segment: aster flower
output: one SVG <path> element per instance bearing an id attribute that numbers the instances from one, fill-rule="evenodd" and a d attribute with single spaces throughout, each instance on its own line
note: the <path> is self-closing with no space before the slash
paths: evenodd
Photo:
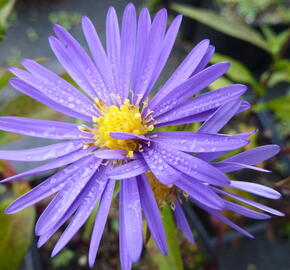
<path id="1" fill-rule="evenodd" d="M 166 240 L 159 209 L 165 203 L 170 203 L 175 214 L 176 224 L 190 242 L 194 240 L 180 203 L 182 196 L 189 198 L 193 203 L 246 235 L 251 235 L 224 217 L 219 211 L 227 209 L 255 219 L 268 219 L 269 215 L 252 210 L 224 199 L 224 194 L 274 215 L 283 215 L 275 210 L 225 191 L 223 187 L 230 187 L 273 199 L 279 198 L 280 194 L 271 188 L 248 182 L 229 180 L 225 173 L 243 169 L 265 170 L 252 166 L 278 153 L 279 147 L 274 145 L 259 147 L 218 162 L 214 160 L 234 149 L 242 147 L 248 143 L 247 137 L 251 134 L 225 135 L 217 133 L 234 115 L 247 109 L 249 104 L 239 98 L 247 90 L 244 85 L 236 84 L 192 97 L 225 73 L 229 67 L 228 63 L 219 63 L 206 68 L 215 48 L 206 40 L 201 41 L 189 54 L 152 99 L 150 94 L 171 52 L 181 21 L 181 16 L 176 17 L 166 31 L 167 13 L 165 9 L 160 10 L 152 21 L 148 9 L 142 9 L 138 19 L 133 5 L 129 4 L 125 9 L 120 32 L 115 10 L 110 8 L 107 15 L 106 32 L 106 52 L 91 21 L 85 16 L 81 23 L 91 57 L 69 33 L 59 25 L 54 26 L 55 37 L 49 37 L 50 45 L 58 60 L 80 88 L 78 89 L 57 75 L 32 60 L 22 60 L 25 70 L 13 67 L 9 70 L 17 76 L 9 82 L 17 90 L 66 115 L 84 121 L 81 125 L 71 123 L 12 117 L 0 117 L 0 129 L 29 136 L 65 140 L 59 143 L 31 149 L 8 151 L 0 151 L 0 159 L 19 161 L 39 161 L 52 160 L 45 164 L 1 181 L 6 182 L 58 168 L 64 167 L 32 190 L 16 200 L 7 208 L 6 213 L 12 214 L 34 204 L 47 197 L 56 194 L 37 222 L 35 231 L 39 238 L 38 247 L 42 246 L 68 219 L 72 217 L 52 253 L 53 257 L 64 247 L 85 222 L 98 203 L 98 210 L 91 238 L 89 253 L 89 265 L 93 266 L 112 200 L 116 182 L 120 180 L 119 203 L 119 219 L 120 258 L 122 269 L 130 269 L 132 264 L 139 259 L 143 247 L 142 230 L 142 210 L 155 243 L 162 253 L 167 254 Z M 186 124 L 196 122 L 204 122 L 198 132 L 178 131 L 158 131 L 158 127 Z"/>

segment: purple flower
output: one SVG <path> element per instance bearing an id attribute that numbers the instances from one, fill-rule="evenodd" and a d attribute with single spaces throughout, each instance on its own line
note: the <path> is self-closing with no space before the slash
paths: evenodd
<path id="1" fill-rule="evenodd" d="M 255 219 L 266 219 L 271 216 L 225 200 L 223 194 L 275 215 L 284 215 L 271 208 L 224 191 L 222 187 L 231 187 L 272 199 L 280 198 L 280 194 L 271 188 L 249 182 L 229 180 L 225 173 L 245 169 L 263 170 L 254 165 L 275 155 L 279 150 L 279 146 L 271 145 L 255 148 L 219 162 L 214 161 L 229 151 L 242 147 L 248 143 L 249 134 L 228 135 L 218 134 L 219 130 L 236 114 L 245 110 L 250 106 L 239 97 L 247 90 L 244 85 L 236 84 L 201 94 L 194 98 L 190 98 L 223 75 L 229 67 L 229 63 L 219 63 L 206 68 L 215 48 L 205 39 L 195 47 L 152 99 L 150 93 L 167 61 L 175 40 L 181 21 L 181 16 L 176 17 L 166 31 L 167 13 L 165 9 L 160 10 L 152 21 L 147 9 L 142 9 L 138 19 L 133 5 L 129 4 L 125 9 L 120 30 L 115 10 L 111 7 L 108 12 L 106 26 L 106 52 L 91 21 L 85 16 L 82 21 L 83 30 L 92 58 L 67 31 L 58 25 L 54 26 L 55 37 L 49 37 L 50 45 L 59 61 L 83 92 L 32 60 L 22 60 L 24 70 L 14 67 L 9 70 L 17 76 L 10 81 L 14 88 L 59 112 L 84 121 L 83 125 L 17 117 L 0 117 L 0 129 L 30 136 L 66 140 L 59 143 L 37 148 L 13 151 L 0 151 L 0 158 L 5 160 L 26 161 L 41 161 L 53 159 L 46 164 L 8 178 L 4 182 L 66 166 L 32 190 L 15 201 L 7 208 L 6 213 L 12 214 L 32 205 L 49 196 L 56 194 L 37 222 L 35 231 L 39 238 L 38 247 L 43 245 L 71 216 L 69 224 L 55 246 L 52 255 L 57 254 L 69 241 L 85 222 L 95 207 L 99 203 L 89 251 L 89 265 L 93 266 L 112 200 L 116 181 L 120 181 L 119 199 L 120 205 L 120 256 L 122 269 L 130 269 L 132 264 L 139 259 L 143 247 L 142 230 L 142 210 L 155 243 L 163 254 L 167 254 L 166 240 L 159 209 L 164 203 L 171 203 L 178 227 L 190 241 L 194 240 L 181 205 L 181 198 L 184 194 L 195 204 L 246 235 L 251 235 L 224 217 L 219 211 L 227 209 Z M 198 132 L 178 131 L 158 131 L 158 127 L 186 124 L 196 122 L 204 122 Z"/>

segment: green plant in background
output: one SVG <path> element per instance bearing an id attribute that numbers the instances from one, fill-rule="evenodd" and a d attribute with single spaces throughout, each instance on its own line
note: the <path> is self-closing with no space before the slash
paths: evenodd
<path id="1" fill-rule="evenodd" d="M 17 0 L 0 0 L 0 39 L 1 41 L 4 37 L 6 30 L 8 27 L 9 26 L 7 21 L 8 17 L 11 13 L 13 9 L 14 5 L 16 1 Z"/>
<path id="2" fill-rule="evenodd" d="M 227 61 L 231 62 L 231 66 L 226 76 L 221 78 L 211 85 L 212 89 L 225 86 L 237 82 L 248 84 L 253 91 L 254 99 L 254 111 L 260 111 L 266 109 L 273 111 L 280 124 L 287 122 L 289 127 L 290 122 L 289 118 L 290 108 L 289 104 L 290 98 L 290 92 L 269 101 L 265 101 L 264 97 L 271 88 L 283 82 L 290 83 L 290 61 L 284 57 L 290 43 L 290 27 L 276 34 L 268 25 L 261 26 L 261 33 L 257 30 L 243 22 L 227 18 L 217 12 L 179 4 L 172 4 L 172 9 L 187 16 L 216 30 L 228 35 L 252 44 L 268 53 L 272 60 L 272 62 L 258 78 L 246 65 L 241 62 L 226 55 L 216 54 L 212 58 L 211 63 L 216 63 L 222 61 Z M 258 2 L 251 1 L 252 4 L 258 5 Z M 246 3 L 245 0 L 238 3 Z M 268 0 L 269 6 L 272 2 Z M 287 11 L 290 12 L 290 7 Z"/>

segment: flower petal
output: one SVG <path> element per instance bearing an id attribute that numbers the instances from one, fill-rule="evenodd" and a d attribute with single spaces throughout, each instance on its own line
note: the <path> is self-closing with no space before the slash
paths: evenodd
<path id="1" fill-rule="evenodd" d="M 61 104 L 61 102 L 56 102 L 47 96 L 42 93 L 37 89 L 29 84 L 20 79 L 16 78 L 13 78 L 9 80 L 9 81 L 12 86 L 19 91 L 24 94 L 49 107 L 55 110 L 72 117 L 80 119 L 85 121 L 92 122 L 92 121 L 91 117 L 82 113 L 77 112 L 64 104 Z"/>
<path id="2" fill-rule="evenodd" d="M 280 216 L 284 216 L 284 214 L 279 211 L 278 211 L 274 209 L 264 205 L 257 202 L 252 201 L 248 199 L 242 197 L 238 195 L 233 194 L 219 189 L 212 187 L 212 189 L 216 191 L 216 192 L 224 195 L 229 196 L 237 200 L 255 207 L 264 211 L 270 213 L 274 215 Z"/>
<path id="3" fill-rule="evenodd" d="M 191 197 L 192 202 L 215 217 L 224 223 L 236 230 L 248 237 L 250 238 L 254 238 L 254 236 L 249 233 L 245 230 L 237 225 L 227 218 L 217 211 L 215 210 L 200 204 L 200 203 L 192 198 Z"/>
<path id="4" fill-rule="evenodd" d="M 107 14 L 106 25 L 106 38 L 107 52 L 107 56 L 111 66 L 112 73 L 115 83 L 116 88 L 112 89 L 114 94 L 118 95 L 119 93 L 120 85 L 120 51 L 121 43 L 119 27 L 118 20 L 115 9 L 112 7 L 110 7 Z"/>
<path id="5" fill-rule="evenodd" d="M 29 149 L 17 150 L 1 150 L 0 153 L 0 159 L 6 160 L 23 161 L 42 161 L 55 158 L 60 157 L 79 149 L 84 145 L 82 140 L 71 140 L 73 141 L 68 141 L 50 145 L 46 146 Z"/>
<path id="6" fill-rule="evenodd" d="M 123 132 L 112 132 L 111 131 L 110 136 L 113 138 L 121 140 L 143 140 L 148 141 L 150 140 L 146 137 L 141 135 L 136 135 L 135 133 Z"/>
<path id="7" fill-rule="evenodd" d="M 157 65 L 156 66 L 152 75 L 152 76 L 148 89 L 152 89 L 164 67 L 170 54 L 176 38 L 182 19 L 182 15 L 178 15 L 172 22 L 166 34 L 163 42 L 163 46 L 161 50 Z"/>
<path id="8" fill-rule="evenodd" d="M 213 191 L 212 192 L 211 188 L 203 184 L 196 180 L 185 175 L 184 175 L 183 179 L 176 182 L 174 184 L 183 191 L 190 195 L 193 198 L 198 201 L 203 205 L 204 205 L 213 209 L 223 209 L 225 208 L 225 204 L 223 200 Z"/>
<path id="9" fill-rule="evenodd" d="M 72 36 L 68 31 L 59 25 L 54 25 L 53 29 L 58 39 L 51 38 L 50 41 L 51 46 L 55 54 L 59 61 L 71 76 L 82 89 L 93 99 L 97 97 L 103 98 L 108 95 L 108 90 L 105 85 L 101 76 L 96 67 L 82 46 Z"/>
<path id="10" fill-rule="evenodd" d="M 229 63 L 225 62 L 222 62 L 211 66 L 192 77 L 187 80 L 174 88 L 173 90 L 168 93 L 166 97 L 161 100 L 158 105 L 153 108 L 153 113 L 152 115 L 154 119 L 175 107 L 181 103 L 185 100 L 191 97 L 204 88 L 223 75 L 227 71 L 229 67 Z"/>
<path id="11" fill-rule="evenodd" d="M 121 99 L 123 100 L 128 97 L 129 90 L 131 89 L 131 78 L 135 55 L 136 38 L 137 32 L 136 11 L 134 5 L 130 2 L 126 7 L 124 13 L 122 22 L 121 41 L 120 65 L 120 88 L 121 86 L 120 93 Z"/>
<path id="12" fill-rule="evenodd" d="M 187 240 L 191 243 L 195 243 L 195 241 L 190 227 L 188 223 L 187 219 L 181 206 L 177 199 L 174 203 L 175 205 L 174 214 L 177 227 L 182 231 Z"/>
<path id="13" fill-rule="evenodd" d="M 167 185 L 171 184 L 181 179 L 182 177 L 182 173 L 181 173 L 172 167 L 164 160 L 164 156 L 155 145 L 152 145 L 151 147 L 145 150 L 142 154 L 149 168 L 156 177 L 162 184 Z"/>
<path id="14" fill-rule="evenodd" d="M 255 211 L 251 209 L 249 209 L 245 207 L 229 201 L 225 201 L 225 207 L 226 209 L 250 218 L 255 219 L 262 220 L 266 219 L 270 219 L 271 217 L 272 216 L 259 212 Z"/>
<path id="15" fill-rule="evenodd" d="M 93 24 L 91 21 L 88 17 L 84 16 L 82 19 L 82 28 L 88 45 L 96 66 L 103 79 L 107 89 L 111 89 L 107 92 L 111 93 L 114 92 L 116 88 L 115 83 L 110 64 L 105 51 L 99 37 Z"/>
<path id="16" fill-rule="evenodd" d="M 0 130 L 16 133 L 24 135 L 38 137 L 54 139 L 78 139 L 85 134 L 79 130 L 77 125 L 69 123 L 53 121 L 44 120 L 19 117 L 8 116 L 0 117 Z"/>
<path id="17" fill-rule="evenodd" d="M 202 182 L 216 185 L 220 186 L 221 185 L 228 185 L 230 182 L 226 176 L 221 172 L 213 166 L 208 163 L 193 156 L 169 147 L 161 147 L 160 144 L 157 146 L 159 154 L 165 161 L 175 169 L 198 180 Z"/>
<path id="18" fill-rule="evenodd" d="M 167 247 L 166 238 L 159 209 L 155 199 L 154 195 L 150 186 L 147 179 L 143 173 L 142 175 L 138 176 L 137 179 L 138 187 L 140 196 L 141 204 L 146 220 L 152 236 L 155 242 L 162 254 L 166 256 L 168 252 Z"/>
<path id="19" fill-rule="evenodd" d="M 102 234 L 103 234 L 104 229 L 109 211 L 111 203 L 115 185 L 115 180 L 109 180 L 102 197 L 100 203 L 97 214 L 91 238 L 89 250 L 89 264 L 91 268 L 93 267 L 98 249 Z"/>
<path id="20" fill-rule="evenodd" d="M 45 164 L 32 169 L 12 176 L 0 181 L 0 183 L 3 183 L 33 175 L 40 173 L 57 168 L 61 167 L 74 162 L 87 155 L 92 149 L 93 148 L 88 148 L 90 149 L 83 150 L 83 149 L 75 151 L 51 161 Z"/>
<path id="21" fill-rule="evenodd" d="M 215 51 L 215 47 L 211 45 L 210 44 L 208 48 L 207 49 L 207 50 L 202 59 L 196 68 L 191 75 L 192 76 L 193 76 L 204 69 L 207 65 L 212 57 Z"/>
<path id="22" fill-rule="evenodd" d="M 262 185 L 250 182 L 238 181 L 231 181 L 230 186 L 234 188 L 246 191 L 256 195 L 271 199 L 279 199 L 281 196 L 281 194 L 275 190 L 269 187 Z"/>
<path id="23" fill-rule="evenodd" d="M 98 150 L 93 153 L 96 157 L 104 159 L 129 159 L 126 157 L 126 153 L 128 153 L 124 150 L 116 149 L 109 149 L 107 150 Z"/>
<path id="24" fill-rule="evenodd" d="M 166 98 L 168 94 L 172 93 L 176 87 L 188 79 L 190 75 L 195 69 L 198 65 L 206 52 L 209 45 L 209 40 L 203 40 L 195 46 L 192 50 L 179 66 L 164 85 L 157 93 L 149 103 L 149 109 L 154 111 L 158 105 L 162 102 L 162 100 Z"/>
<path id="25" fill-rule="evenodd" d="M 37 186 L 30 191 L 20 197 L 13 202 L 7 207 L 5 212 L 8 214 L 12 214 L 20 211 L 27 207 L 28 207 L 57 192 L 64 187 L 68 180 L 69 182 L 69 177 L 71 177 L 75 174 L 84 166 L 90 161 L 91 157 L 85 157 L 78 161 L 77 161 L 65 168 L 53 175 Z"/>
<path id="26" fill-rule="evenodd" d="M 66 104 L 70 108 L 81 113 L 85 114 L 89 116 L 93 115 L 97 112 L 92 101 L 83 94 L 76 88 L 64 79 L 57 75 L 41 65 L 34 61 L 29 59 L 23 59 L 22 64 L 32 75 L 27 76 L 27 73 L 20 73 L 24 77 L 20 79 L 22 79 L 56 102 Z"/>
<path id="27" fill-rule="evenodd" d="M 65 213 L 76 198 L 99 166 L 102 160 L 98 160 L 95 156 L 91 156 L 87 161 L 86 166 L 84 166 L 73 175 L 70 178 L 66 184 L 58 193 L 50 203 L 38 220 L 36 224 L 35 231 L 38 236 L 44 233 L 54 226 L 58 221 Z"/>
<path id="28" fill-rule="evenodd" d="M 139 159 L 124 164 L 119 166 L 112 169 L 108 172 L 108 177 L 112 179 L 124 179 L 133 177 L 141 174 L 149 170 L 149 168 L 146 163 L 143 159 Z"/>
<path id="29" fill-rule="evenodd" d="M 124 216 L 124 227 L 126 243 L 129 255 L 133 262 L 137 262 L 141 254 L 143 242 L 142 231 L 142 215 L 138 188 L 136 178 L 130 178 L 132 179 L 123 180 L 121 181 L 120 194 L 120 200 L 122 201 L 121 205 Z"/>
<path id="30" fill-rule="evenodd" d="M 233 162 L 219 161 L 221 162 L 216 162 L 212 163 L 212 165 L 221 171 L 225 173 L 233 172 L 236 171 L 244 169 L 249 169 L 258 171 L 263 172 L 267 172 L 269 173 L 270 171 L 259 167 L 248 165 L 241 163 Z"/>
<path id="31" fill-rule="evenodd" d="M 70 240 L 86 221 L 89 216 L 92 212 L 100 198 L 102 194 L 107 183 L 107 178 L 104 172 L 104 167 L 101 167 L 90 180 L 86 186 L 82 195 L 81 193 L 82 201 L 79 206 L 76 213 L 63 233 L 56 244 L 52 252 L 52 256 L 55 256 Z"/>
<path id="32" fill-rule="evenodd" d="M 232 85 L 202 94 L 192 99 L 185 101 L 177 106 L 171 110 L 159 116 L 154 118 L 158 123 L 169 122 L 167 121 L 172 121 L 183 118 L 193 115 L 202 113 L 211 110 L 218 108 L 222 105 L 227 103 L 232 100 L 235 100 L 243 94 L 246 90 L 246 86 L 237 84 L 236 85 Z M 233 111 L 236 113 L 240 105 L 241 104 L 237 104 Z"/>
<path id="33" fill-rule="evenodd" d="M 158 62 L 158 59 L 161 51 L 165 33 L 167 21 L 167 13 L 166 9 L 161 9 L 156 15 L 152 23 L 149 34 L 144 47 L 143 48 L 142 59 L 140 63 L 138 74 L 134 74 L 136 75 L 133 86 L 132 84 L 132 89 L 134 89 L 134 104 L 138 105 L 142 102 L 144 97 L 146 97 L 149 90 L 148 86 L 152 78 L 153 73 Z"/>
<path id="34" fill-rule="evenodd" d="M 195 132 L 183 131 L 176 131 L 170 132 L 161 132 L 153 133 L 152 136 L 157 136 L 150 139 L 155 142 L 160 143 L 185 152 L 210 152 L 227 151 L 242 147 L 247 144 L 248 144 L 248 140 L 242 137 L 233 135 L 233 136 L 217 134 L 199 133 Z"/>

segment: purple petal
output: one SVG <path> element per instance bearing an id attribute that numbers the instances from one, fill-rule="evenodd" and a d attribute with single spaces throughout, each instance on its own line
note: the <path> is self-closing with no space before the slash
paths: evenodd
<path id="1" fill-rule="evenodd" d="M 207 50 L 205 54 L 200 62 L 194 71 L 191 75 L 192 76 L 193 76 L 204 69 L 207 65 L 212 57 L 215 51 L 215 47 L 211 45 L 207 48 Z"/>
<path id="2" fill-rule="evenodd" d="M 146 163 L 143 159 L 138 159 L 140 160 L 135 160 L 125 164 L 119 166 L 112 169 L 108 173 L 108 177 L 112 179 L 124 179 L 136 176 L 141 174 L 149 170 L 149 168 Z"/>
<path id="3" fill-rule="evenodd" d="M 120 88 L 120 52 L 121 42 L 119 29 L 118 20 L 115 9 L 111 6 L 107 14 L 106 27 L 106 37 L 107 53 L 108 59 L 111 65 L 112 73 L 115 83 L 116 89 L 113 89 L 114 93 L 118 95 L 120 90 L 116 90 Z"/>
<path id="4" fill-rule="evenodd" d="M 98 160 L 95 156 L 91 156 L 86 165 L 84 166 L 73 175 L 70 178 L 66 184 L 58 193 L 50 203 L 38 220 L 36 224 L 35 231 L 38 236 L 44 233 L 54 226 L 58 221 L 65 213 L 87 183 L 96 170 L 99 166 L 102 160 Z"/>
<path id="5" fill-rule="evenodd" d="M 178 180 L 182 179 L 182 173 L 171 167 L 163 158 L 164 156 L 155 145 L 152 145 L 152 146 L 143 152 L 142 153 L 143 157 L 151 171 L 162 184 L 167 185 L 171 184 L 177 181 Z"/>
<path id="6" fill-rule="evenodd" d="M 140 67 L 142 62 L 142 58 L 143 54 L 146 44 L 150 30 L 151 24 L 151 20 L 149 11 L 145 8 L 143 8 L 140 13 L 140 15 L 138 21 L 137 31 L 136 46 L 136 51 L 135 56 L 132 73 L 132 85 L 136 85 L 137 81 L 139 78 Z"/>
<path id="7" fill-rule="evenodd" d="M 228 162 L 233 162 L 242 163 L 248 165 L 254 165 L 264 161 L 270 158 L 275 155 L 280 151 L 280 147 L 277 145 L 263 145 L 265 146 L 257 147 L 255 148 L 238 154 L 223 161 Z"/>
<path id="8" fill-rule="evenodd" d="M 183 179 L 174 183 L 180 189 L 188 194 L 193 198 L 198 201 L 203 205 L 204 205 L 213 209 L 224 209 L 225 205 L 223 200 L 213 191 L 212 192 L 211 188 L 203 184 L 196 180 L 185 175 L 184 175 Z"/>
<path id="9" fill-rule="evenodd" d="M 242 228 L 237 225 L 227 218 L 222 215 L 222 214 L 215 210 L 200 204 L 200 203 L 192 198 L 191 199 L 195 205 L 196 204 L 199 207 L 206 211 L 220 220 L 224 223 L 236 230 L 250 238 L 254 238 L 253 236 Z"/>
<path id="10" fill-rule="evenodd" d="M 73 141 L 68 141 L 50 145 L 46 146 L 29 149 L 17 150 L 4 150 L 0 151 L 0 159 L 6 160 L 23 161 L 42 161 L 55 158 L 60 157 L 79 149 L 84 145 L 82 140 L 71 140 Z"/>
<path id="11" fill-rule="evenodd" d="M 107 88 L 110 89 L 108 93 L 112 93 L 116 90 L 115 82 L 113 77 L 112 70 L 105 51 L 103 47 L 99 37 L 93 24 L 88 17 L 84 16 L 82 19 L 82 26 L 84 34 L 95 64 L 105 83 Z M 102 97 L 103 101 L 104 97 Z M 108 98 L 107 96 L 105 99 Z"/>
<path id="12" fill-rule="evenodd" d="M 246 91 L 246 86 L 242 85 L 236 84 L 205 93 L 184 102 L 164 114 L 160 115 L 159 117 L 155 117 L 155 120 L 159 123 L 167 122 L 172 121 L 183 118 L 193 115 L 202 113 L 211 110 L 215 109 L 228 102 L 234 99 L 235 100 L 240 96 Z M 236 104 L 234 108 L 234 113 L 236 113 L 238 109 L 240 104 Z M 212 133 L 212 132 L 203 131 L 203 132 Z M 218 122 L 216 125 L 220 124 Z"/>
<path id="13" fill-rule="evenodd" d="M 142 214 L 141 210 L 139 193 L 136 178 L 130 178 L 132 179 L 123 180 L 121 181 L 120 194 L 120 199 L 122 202 L 121 207 L 122 205 L 122 211 L 124 215 L 124 227 L 126 243 L 129 255 L 133 262 L 137 262 L 141 254 L 143 242 L 142 231 Z"/>
<path id="14" fill-rule="evenodd" d="M 94 152 L 94 155 L 99 158 L 106 159 L 129 159 L 126 157 L 126 153 L 128 153 L 124 150 L 114 149 L 110 149 L 106 150 L 99 150 Z"/>
<path id="15" fill-rule="evenodd" d="M 149 34 L 144 47 L 143 48 L 142 59 L 140 62 L 139 71 L 136 75 L 133 86 L 132 84 L 132 89 L 134 89 L 134 103 L 138 105 L 143 99 L 147 94 L 150 89 L 148 87 L 150 82 L 152 78 L 153 73 L 158 62 L 158 59 L 161 51 L 165 33 L 167 20 L 167 13 L 166 9 L 161 9 L 156 15 L 152 23 Z"/>
<path id="16" fill-rule="evenodd" d="M 155 242 L 162 254 L 166 256 L 168 252 L 167 247 L 166 238 L 159 209 L 155 199 L 154 195 L 150 186 L 144 174 L 137 177 L 138 188 L 140 196 L 141 204 L 148 226 Z"/>
<path id="17" fill-rule="evenodd" d="M 237 204 L 229 201 L 225 201 L 225 207 L 226 209 L 250 218 L 255 219 L 263 220 L 265 219 L 269 219 L 272 217 L 266 214 L 262 213 L 261 213 Z"/>
<path id="18" fill-rule="evenodd" d="M 209 152 L 228 151 L 234 149 L 239 148 L 247 144 L 249 140 L 247 140 L 242 137 L 233 135 L 234 136 L 215 134 L 200 133 L 194 132 L 184 131 L 176 132 L 161 132 L 153 133 L 152 135 L 157 137 L 153 137 L 152 141 L 163 144 L 182 151 L 189 152 Z"/>
<path id="19" fill-rule="evenodd" d="M 126 7 L 124 13 L 122 23 L 121 41 L 120 66 L 120 85 L 121 89 L 120 92 L 122 100 L 128 96 L 129 91 L 131 87 L 131 75 L 134 61 L 135 53 L 137 24 L 136 19 L 136 11 L 134 5 L 130 2 Z"/>
<path id="20" fill-rule="evenodd" d="M 20 197 L 9 205 L 6 210 L 6 214 L 12 214 L 20 211 L 27 207 L 32 205 L 38 202 L 47 197 L 48 197 L 62 189 L 71 176 L 75 174 L 84 166 L 91 160 L 91 157 L 85 157 L 78 161 L 74 162 L 74 163 L 58 172 L 28 192 Z"/>
<path id="21" fill-rule="evenodd" d="M 189 78 L 190 74 L 193 72 L 200 62 L 206 51 L 209 45 L 209 41 L 207 40 L 203 40 L 193 48 L 191 52 L 189 54 L 175 71 L 164 85 L 157 93 L 154 97 L 150 102 L 149 107 L 150 110 L 155 110 L 158 105 L 162 102 L 162 100 L 166 98 L 169 93 L 173 92 L 175 88 Z"/>
<path id="22" fill-rule="evenodd" d="M 6 117 L 0 117 L 0 130 L 16 133 L 24 135 L 38 137 L 56 139 L 78 139 L 85 134 L 79 130 L 77 125 L 69 123 L 52 121 L 35 119 L 19 117 L 8 116 Z"/>
<path id="23" fill-rule="evenodd" d="M 284 214 L 278 211 L 267 206 L 261 204 L 242 197 L 225 191 L 212 187 L 212 189 L 216 191 L 216 192 L 224 195 L 229 196 L 237 200 L 255 207 L 264 211 L 270 213 L 274 215 L 280 216 L 284 216 Z"/>
<path id="24" fill-rule="evenodd" d="M 21 80 L 17 78 L 13 78 L 9 80 L 10 84 L 16 89 L 26 95 L 47 106 L 55 110 L 72 117 L 80 119 L 85 121 L 92 122 L 92 118 L 88 116 L 78 112 L 66 106 L 54 101 L 48 97 L 32 86 Z"/>
<path id="25" fill-rule="evenodd" d="M 154 113 L 152 115 L 155 119 L 162 114 L 172 109 L 185 100 L 191 97 L 204 88 L 223 75 L 227 71 L 229 67 L 229 63 L 223 62 L 211 66 L 192 77 L 187 80 L 176 87 L 171 91 L 167 95 L 167 96 L 158 103 L 158 107 L 153 108 Z"/>
<path id="26" fill-rule="evenodd" d="M 58 39 L 51 38 L 50 41 L 51 47 L 59 61 L 71 76 L 76 82 L 91 98 L 103 97 L 109 94 L 103 80 L 92 61 L 80 44 L 71 36 L 69 32 L 62 27 L 58 25 L 54 25 L 53 29 Z"/>
<path id="27" fill-rule="evenodd" d="M 127 243 L 125 235 L 124 213 L 124 208 L 122 204 L 123 202 L 123 200 L 119 200 L 119 245 L 120 255 L 120 259 L 122 270 L 131 270 L 132 265 L 132 261 L 130 257 L 128 252 Z"/>
<path id="28" fill-rule="evenodd" d="M 262 185 L 254 183 L 241 181 L 231 181 L 230 186 L 234 188 L 246 191 L 256 195 L 271 199 L 279 199 L 281 196 L 281 194 L 275 190 L 269 187 Z"/>
<path id="29" fill-rule="evenodd" d="M 140 135 L 136 135 L 135 133 L 123 132 L 112 132 L 111 131 L 110 136 L 113 138 L 121 140 L 142 140 L 149 141 L 149 139 L 144 136 Z"/>
<path id="30" fill-rule="evenodd" d="M 81 196 L 80 200 L 82 201 L 79 206 L 77 211 L 67 227 L 59 239 L 54 248 L 52 252 L 52 256 L 55 256 L 70 240 L 74 235 L 82 226 L 86 221 L 89 216 L 92 212 L 100 198 L 102 194 L 107 183 L 107 179 L 104 172 L 103 168 L 100 168 L 91 179 L 86 186 L 85 191 Z"/>
<path id="31" fill-rule="evenodd" d="M 102 234 L 103 234 L 104 229 L 109 211 L 111 203 L 115 185 L 115 180 L 109 180 L 102 197 L 100 203 L 97 214 L 91 238 L 89 252 L 89 264 L 91 268 L 93 267 L 98 249 Z"/>
<path id="32" fill-rule="evenodd" d="M 265 169 L 254 166 L 243 164 L 244 163 L 231 162 L 219 161 L 221 162 L 216 162 L 212 163 L 212 165 L 221 171 L 225 173 L 233 172 L 236 171 L 244 169 L 249 169 L 258 171 L 263 172 L 270 172 L 269 170 L 265 170 Z"/>
<path id="33" fill-rule="evenodd" d="M 148 89 L 152 89 L 164 67 L 170 54 L 176 38 L 182 20 L 182 16 L 178 15 L 172 22 L 166 34 L 163 42 L 163 46 L 161 50 L 157 65 L 156 66 L 152 75 L 151 81 L 148 87 Z"/>
<path id="34" fill-rule="evenodd" d="M 177 199 L 174 203 L 175 205 L 174 213 L 175 217 L 176 224 L 178 228 L 182 231 L 187 240 L 191 243 L 195 243 L 193 235 L 191 229 L 189 225 L 186 217 L 181 206 L 178 201 Z"/>
<path id="35" fill-rule="evenodd" d="M 26 59 L 22 61 L 22 65 L 30 72 L 31 72 L 33 76 L 24 76 L 23 80 L 27 79 L 27 83 L 33 86 L 41 92 L 49 97 L 56 102 L 62 103 L 63 102 L 70 108 L 74 110 L 87 115 L 90 116 L 97 113 L 97 112 L 92 101 L 89 99 L 76 88 L 69 83 L 65 80 L 44 67 L 33 60 Z"/>
<path id="36" fill-rule="evenodd" d="M 224 104 L 218 108 L 218 110 L 206 121 L 203 124 L 199 129 L 199 132 L 214 133 L 216 133 L 225 126 L 232 117 L 237 113 L 239 108 L 241 104 L 241 100 L 240 99 L 236 99 Z"/>
<path id="37" fill-rule="evenodd" d="M 180 171 L 200 181 L 211 184 L 218 185 L 227 185 L 230 183 L 227 177 L 217 169 L 208 163 L 193 156 L 176 150 L 172 148 L 166 147 L 168 148 L 162 147 L 159 144 L 157 147 L 159 153 L 155 156 L 159 155 L 170 165 L 176 170 Z M 153 156 L 153 161 L 156 158 Z"/>
<path id="38" fill-rule="evenodd" d="M 63 156 L 56 159 L 45 164 L 32 169 L 12 176 L 0 181 L 2 183 L 8 182 L 13 180 L 22 178 L 40 173 L 57 168 L 61 167 L 74 162 L 87 155 L 92 149 L 93 148 L 88 148 L 90 149 L 83 150 L 83 149 L 75 151 Z"/>

